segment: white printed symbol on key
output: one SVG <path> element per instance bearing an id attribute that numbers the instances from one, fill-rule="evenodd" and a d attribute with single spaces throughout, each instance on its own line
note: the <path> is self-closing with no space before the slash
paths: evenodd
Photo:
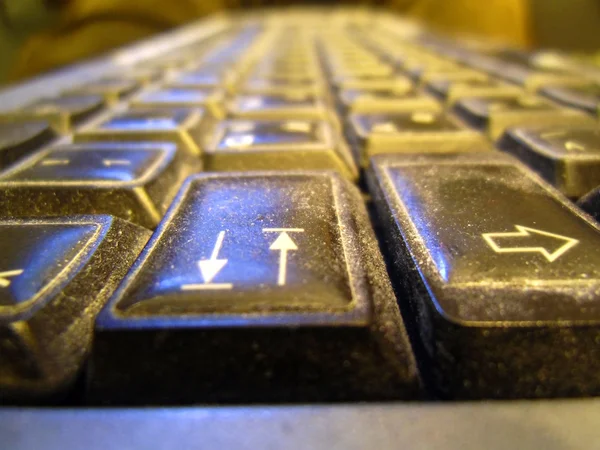
<path id="1" fill-rule="evenodd" d="M 5 288 L 10 286 L 11 282 L 8 278 L 17 276 L 22 274 L 24 270 L 18 269 L 16 270 L 15 270 L 0 272 L 0 288 Z"/>
<path id="2" fill-rule="evenodd" d="M 304 229 L 298 228 L 264 228 L 263 231 L 267 233 L 272 232 L 279 232 L 279 235 L 269 248 L 271 250 L 276 250 L 280 251 L 279 263 L 278 280 L 277 284 L 283 287 L 286 283 L 287 273 L 287 264 L 288 260 L 287 255 L 288 252 L 298 250 L 297 246 L 288 233 L 293 232 L 304 232 Z"/>
<path id="3" fill-rule="evenodd" d="M 212 283 L 212 281 L 228 262 L 228 259 L 219 259 L 218 254 L 222 246 L 225 235 L 225 231 L 219 231 L 216 242 L 209 259 L 201 260 L 197 262 L 198 267 L 204 280 L 204 284 L 186 284 L 181 286 L 181 290 L 187 291 L 190 290 L 228 290 L 233 288 L 233 284 L 229 283 Z"/>
<path id="4" fill-rule="evenodd" d="M 127 166 L 131 164 L 131 162 L 127 160 L 117 159 L 103 159 L 102 161 L 103 165 L 107 167 L 116 166 Z"/>
<path id="5" fill-rule="evenodd" d="M 224 143 L 227 147 L 234 148 L 242 148 L 251 146 L 254 142 L 255 138 L 253 134 L 245 134 L 241 135 L 235 136 L 230 136 L 226 138 Z"/>
<path id="6" fill-rule="evenodd" d="M 517 232 L 504 232 L 484 233 L 482 236 L 488 245 L 497 253 L 540 253 L 550 262 L 554 261 L 564 254 L 580 242 L 576 239 L 520 225 L 515 225 Z M 548 248 L 540 246 L 532 246 L 531 241 L 537 235 L 541 235 L 552 239 L 557 243 L 552 247 Z M 511 239 L 512 245 L 502 246 L 503 239 Z M 520 245 L 514 245 L 516 239 Z"/>

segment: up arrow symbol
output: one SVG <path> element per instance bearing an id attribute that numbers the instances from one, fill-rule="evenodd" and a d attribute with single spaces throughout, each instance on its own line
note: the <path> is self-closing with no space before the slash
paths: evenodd
<path id="1" fill-rule="evenodd" d="M 206 284 L 210 283 L 221 270 L 227 263 L 229 259 L 217 259 L 218 255 L 224 239 L 225 231 L 220 231 L 216 242 L 211 255 L 210 259 L 198 261 L 198 265 L 201 273 Z"/>
<path id="2" fill-rule="evenodd" d="M 577 239 L 518 225 L 514 225 L 518 231 L 514 232 L 484 233 L 482 236 L 490 247 L 497 253 L 541 253 L 551 263 L 579 243 Z M 549 249 L 544 246 L 533 246 L 531 245 L 535 238 L 535 234 L 551 238 L 555 240 L 556 244 L 552 246 L 548 245 Z M 510 240 L 512 246 L 502 246 L 502 242 Z M 513 245 L 516 243 L 521 245 Z"/>
<path id="3" fill-rule="evenodd" d="M 296 245 L 287 233 L 288 232 L 283 231 L 271 245 L 270 250 L 280 250 L 279 266 L 278 281 L 278 285 L 282 286 L 286 284 L 287 264 L 287 252 L 291 250 L 297 250 L 298 248 Z"/>

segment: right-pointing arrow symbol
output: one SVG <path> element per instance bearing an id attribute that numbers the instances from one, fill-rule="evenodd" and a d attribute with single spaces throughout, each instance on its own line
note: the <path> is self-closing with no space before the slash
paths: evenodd
<path id="1" fill-rule="evenodd" d="M 218 236 L 210 258 L 211 259 L 198 261 L 198 265 L 204 280 L 206 284 L 210 283 L 214 278 L 227 263 L 229 259 L 217 259 L 219 251 L 222 245 L 225 233 L 225 231 L 221 231 Z"/>
<path id="2" fill-rule="evenodd" d="M 287 264 L 287 252 L 291 250 L 297 250 L 298 248 L 296 245 L 287 233 L 288 232 L 283 231 L 271 245 L 270 250 L 280 250 L 279 266 L 278 281 L 278 285 L 282 286 L 286 284 Z"/>
<path id="3" fill-rule="evenodd" d="M 548 261 L 553 262 L 580 242 L 576 239 L 519 225 L 514 226 L 519 231 L 513 232 L 507 232 L 485 233 L 482 236 L 490 247 L 497 253 L 519 253 L 534 252 L 541 253 Z M 531 243 L 535 235 L 539 235 L 551 238 L 555 240 L 557 246 L 551 246 L 554 248 L 547 248 L 544 246 L 532 246 Z M 502 246 L 500 242 L 505 241 L 510 238 L 513 246 Z M 514 246 L 515 242 L 522 244 Z M 518 238 L 516 242 L 514 238 Z"/>

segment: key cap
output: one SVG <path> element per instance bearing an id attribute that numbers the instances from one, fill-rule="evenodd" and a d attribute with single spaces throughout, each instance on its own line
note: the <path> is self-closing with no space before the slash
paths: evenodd
<path id="1" fill-rule="evenodd" d="M 253 121 L 231 120 L 217 125 L 213 142 L 208 145 L 205 154 L 206 171 L 291 170 L 331 169 L 338 171 L 347 178 L 353 180 L 359 176 L 349 150 L 334 128 L 325 121 L 288 120 L 270 121 Z"/>
<path id="2" fill-rule="evenodd" d="M 364 83 L 374 83 L 383 82 L 388 83 L 396 78 L 396 74 L 392 70 L 388 70 L 373 72 L 368 68 L 363 68 L 359 70 L 355 69 L 339 70 L 333 73 L 330 80 L 332 85 L 338 87 L 348 87 L 348 85 Z"/>
<path id="3" fill-rule="evenodd" d="M 512 154 L 528 165 L 567 196 L 573 198 L 579 198 L 600 184 L 600 129 L 597 127 L 571 128 L 556 127 L 535 129 L 517 128 L 508 131 L 499 142 L 499 147 L 503 150 Z"/>
<path id="4" fill-rule="evenodd" d="M 216 69 L 200 68 L 199 70 L 188 72 L 181 75 L 174 79 L 171 85 L 176 88 L 187 89 L 205 89 L 221 87 L 228 87 L 234 84 L 236 77 L 232 70 Z"/>
<path id="5" fill-rule="evenodd" d="M 510 81 L 521 85 L 530 92 L 535 92 L 543 86 L 547 85 L 574 84 L 582 82 L 583 80 L 576 76 L 567 73 L 550 71 L 528 70 L 508 70 L 500 68 L 496 75 Z"/>
<path id="6" fill-rule="evenodd" d="M 597 116 L 600 115 L 600 86 L 597 84 L 584 84 L 579 86 L 567 85 L 563 85 L 551 86 L 553 85 L 544 86 L 540 89 L 540 93 L 553 100 L 564 105 L 582 110 L 593 114 Z"/>
<path id="7" fill-rule="evenodd" d="M 428 90 L 439 97 L 446 100 L 446 104 L 452 104 L 458 99 L 466 97 L 488 97 L 488 98 L 517 96 L 524 93 L 520 87 L 490 79 L 484 80 L 463 80 L 457 81 L 446 79 L 431 80 L 427 85 Z"/>
<path id="8" fill-rule="evenodd" d="M 520 126 L 551 126 L 582 125 L 593 125 L 593 121 L 585 115 L 573 110 L 561 108 L 540 97 L 527 95 L 514 97 L 492 98 L 477 97 L 460 99 L 455 104 L 454 111 L 472 125 L 486 131 L 493 140 L 498 139 L 509 127 Z"/>
<path id="9" fill-rule="evenodd" d="M 172 142 L 177 144 L 179 149 L 192 155 L 200 155 L 202 146 L 201 139 L 204 133 L 206 118 L 203 109 L 194 108 L 189 110 L 183 109 L 175 109 L 171 110 L 161 109 L 135 110 L 116 114 L 110 117 L 77 132 L 74 136 L 74 142 L 80 142 L 117 141 Z"/>
<path id="10" fill-rule="evenodd" d="M 600 222 L 600 185 L 594 189 L 581 198 L 577 204 L 581 209 L 590 215 L 598 222 Z"/>
<path id="11" fill-rule="evenodd" d="M 315 82 L 291 83 L 292 82 L 273 81 L 257 78 L 251 78 L 239 88 L 239 93 L 249 95 L 284 95 L 288 93 L 299 95 L 322 95 L 324 90 L 322 83 Z"/>
<path id="12" fill-rule="evenodd" d="M 351 114 L 349 118 L 351 139 L 353 139 L 352 147 L 358 160 L 363 167 L 367 167 L 371 156 L 382 153 L 439 152 L 474 151 L 488 150 L 489 146 L 486 140 L 480 133 L 467 129 L 461 121 L 454 116 L 435 110 L 426 109 L 396 113 L 385 113 Z"/>
<path id="13" fill-rule="evenodd" d="M 222 91 L 214 88 L 196 89 L 172 88 L 167 88 L 153 91 L 145 91 L 133 98 L 130 102 L 131 108 L 144 110 L 166 108 L 191 108 L 202 107 L 211 113 L 214 117 L 223 118 L 223 109 L 221 104 L 224 96 Z"/>
<path id="14" fill-rule="evenodd" d="M 356 113 L 400 113 L 403 111 L 424 110 L 428 109 L 435 110 L 439 109 L 439 104 L 431 97 L 419 91 L 415 91 L 404 94 L 396 94 L 383 91 L 374 91 L 360 94 L 350 102 L 350 111 Z M 347 99 L 340 97 L 342 103 Z"/>
<path id="15" fill-rule="evenodd" d="M 76 214 L 111 214 L 139 224 L 147 228 L 154 228 L 161 219 L 182 182 L 187 176 L 200 170 L 201 164 L 197 158 L 177 153 L 175 145 L 170 143 L 108 144 L 97 143 L 86 145 L 70 145 L 43 150 L 0 174 L 0 218 L 43 216 L 62 216 Z"/>
<path id="16" fill-rule="evenodd" d="M 385 78 L 375 78 L 371 79 L 361 78 L 348 78 L 339 83 L 338 87 L 342 92 L 346 90 L 355 91 L 389 91 L 397 93 L 407 93 L 413 90 L 414 88 L 412 81 L 406 77 L 387 77 Z"/>
<path id="17" fill-rule="evenodd" d="M 488 75 L 483 72 L 460 66 L 450 70 L 446 69 L 428 69 L 418 68 L 410 72 L 409 75 L 420 83 L 424 84 L 435 80 L 444 79 L 456 81 L 484 81 L 488 79 Z"/>
<path id="18" fill-rule="evenodd" d="M 90 347 L 94 317 L 115 289 L 149 238 L 150 232 L 142 228 L 109 216 L 77 216 L 66 218 L 32 220 L 0 221 L 0 400 L 4 404 L 16 401 L 20 403 L 63 396 L 73 387 Z"/>
<path id="19" fill-rule="evenodd" d="M 427 378 L 443 396 L 455 398 L 510 398 L 588 396 L 600 392 L 598 345 L 600 310 L 598 292 L 600 284 L 600 231 L 557 192 L 508 155 L 490 152 L 486 154 L 470 154 L 375 157 L 368 182 L 385 234 L 383 244 L 395 262 L 391 267 L 400 298 L 408 299 L 406 317 L 414 318 L 415 338 L 423 352 L 422 367 L 427 367 Z"/>
<path id="20" fill-rule="evenodd" d="M 64 93 L 66 95 L 99 95 L 103 96 L 106 102 L 110 104 L 114 104 L 124 97 L 134 92 L 139 86 L 135 80 L 128 79 L 108 78 L 92 81 L 91 81 L 70 90 Z"/>
<path id="21" fill-rule="evenodd" d="M 54 127 L 57 132 L 65 134 L 70 132 L 74 126 L 83 122 L 99 112 L 104 106 L 104 101 L 102 97 L 97 95 L 72 95 L 40 100 L 22 108 L 3 115 L 6 120 L 46 120 Z"/>
<path id="22" fill-rule="evenodd" d="M 43 120 L 38 120 L 34 121 L 16 121 L 4 122 L 0 121 L 0 167 L 3 168 L 11 164 L 19 159 L 27 156 L 44 145 L 52 141 L 56 136 L 49 123 Z"/>
<path id="23" fill-rule="evenodd" d="M 285 173 L 277 174 L 206 174 L 190 178 L 128 277 L 97 319 L 89 400 L 104 403 L 170 403 L 319 400 L 411 397 L 417 392 L 416 370 L 404 329 L 358 190 L 336 175 L 326 172 Z"/>
<path id="24" fill-rule="evenodd" d="M 323 119 L 328 117 L 328 109 L 322 100 L 314 95 L 302 93 L 286 92 L 288 93 L 277 95 L 242 95 L 235 97 L 229 105 L 228 110 L 231 115 L 236 118 L 253 119 L 271 119 L 275 120 L 288 119 Z"/>

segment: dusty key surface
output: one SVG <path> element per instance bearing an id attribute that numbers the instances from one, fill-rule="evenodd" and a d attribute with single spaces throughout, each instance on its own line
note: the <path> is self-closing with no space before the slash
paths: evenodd
<path id="1" fill-rule="evenodd" d="M 349 179 L 357 179 L 358 173 L 349 149 L 332 123 L 318 120 L 231 120 L 220 123 L 215 129 L 213 138 L 206 146 L 204 157 L 207 171 L 287 170 L 306 170 L 325 169 L 336 170 Z"/>
<path id="2" fill-rule="evenodd" d="M 545 397 L 590 395 L 600 393 L 600 370 L 598 341 L 600 334 L 600 231 L 561 195 L 507 155 L 480 154 L 380 157 L 374 158 L 370 181 L 370 188 L 386 231 L 385 243 L 392 265 L 393 279 L 402 296 L 401 302 L 411 313 L 415 335 L 423 350 L 430 380 L 443 395 L 462 398 Z"/>
<path id="3" fill-rule="evenodd" d="M 170 109 L 154 108 L 152 109 L 137 109 L 115 114 L 108 118 L 104 118 L 79 132 L 74 135 L 74 142 L 127 142 L 131 141 L 154 142 L 172 142 L 178 145 L 178 149 L 193 155 L 200 155 L 202 148 L 201 140 L 205 130 L 206 114 L 201 108 L 189 109 Z"/>
<path id="4" fill-rule="evenodd" d="M 102 143 L 83 145 L 67 145 L 44 150 L 0 173 L 0 217 L 6 218 L 27 217 L 60 216 L 75 214 L 111 214 L 139 224 L 147 228 L 154 228 L 161 219 L 185 178 L 201 169 L 200 161 L 182 151 L 178 151 L 176 144 L 164 143 L 130 143 L 118 144 Z"/>
<path id="5" fill-rule="evenodd" d="M 489 145 L 483 136 L 479 133 L 466 127 L 464 123 L 455 116 L 438 110 L 424 109 L 417 109 L 384 113 L 350 114 L 348 119 L 349 123 L 349 132 L 356 161 L 363 167 L 368 167 L 370 157 L 378 154 L 395 153 L 434 152 L 461 152 L 484 151 L 488 149 Z"/>
<path id="6" fill-rule="evenodd" d="M 517 157 L 567 196 L 571 198 L 578 198 L 584 195 L 600 184 L 600 127 L 595 125 L 584 127 L 565 127 L 517 128 L 509 130 L 498 143 L 499 148 Z"/>
<path id="7" fill-rule="evenodd" d="M 32 220 L 0 221 L 0 402 L 31 401 L 62 394 L 72 386 L 89 349 L 94 317 L 117 286 L 150 236 L 150 232 L 127 222 L 107 216 L 73 216 L 68 218 Z"/>
<path id="8" fill-rule="evenodd" d="M 328 172 L 197 175 L 188 181 L 132 271 L 97 320 L 89 398 L 99 403 L 178 403 L 244 401 L 288 401 L 414 397 L 418 385 L 413 356 L 385 269 L 376 248 L 358 192 L 339 176 Z"/>

